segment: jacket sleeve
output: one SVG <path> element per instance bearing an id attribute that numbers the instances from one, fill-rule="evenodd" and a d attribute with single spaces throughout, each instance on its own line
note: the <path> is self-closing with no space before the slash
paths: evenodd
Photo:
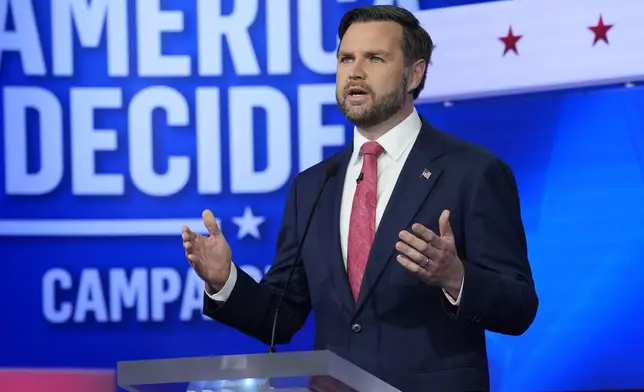
<path id="1" fill-rule="evenodd" d="M 286 203 L 281 225 L 278 234 L 275 257 L 271 267 L 259 283 L 241 269 L 237 267 L 237 278 L 234 288 L 225 302 L 218 302 L 204 295 L 203 314 L 267 344 L 270 343 L 273 321 L 279 298 L 287 279 L 296 254 L 299 242 L 297 231 L 297 178 L 293 182 Z M 275 340 L 276 344 L 288 343 L 305 322 L 311 310 L 309 291 L 303 263 L 299 262 L 295 269 L 284 298 L 277 323 Z"/>
<path id="2" fill-rule="evenodd" d="M 460 306 L 454 306 L 444 299 L 444 306 L 453 318 L 478 325 L 489 331 L 510 335 L 522 335 L 534 321 L 538 307 L 538 299 L 527 254 L 527 243 L 521 215 L 518 191 L 515 178 L 509 167 L 498 158 L 494 158 L 484 168 L 470 197 L 464 217 L 465 240 L 464 281 Z"/>

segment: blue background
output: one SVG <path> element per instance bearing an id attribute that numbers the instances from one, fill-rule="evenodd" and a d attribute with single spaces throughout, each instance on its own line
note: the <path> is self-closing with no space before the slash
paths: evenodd
<path id="1" fill-rule="evenodd" d="M 644 108 L 644 87 L 610 86 L 606 88 L 529 94 L 458 102 L 453 105 L 421 104 L 418 111 L 443 130 L 491 148 L 509 163 L 517 175 L 531 260 L 540 300 L 540 309 L 532 328 L 520 338 L 488 334 L 494 390 L 502 391 L 644 388 L 643 332 L 644 314 L 640 280 L 644 270 Z M 298 168 L 297 147 L 297 85 L 301 83 L 334 83 L 334 75 L 318 75 L 304 68 L 293 41 L 293 75 L 248 77 L 233 75 L 229 56 L 224 62 L 225 76 L 218 78 L 108 78 L 104 38 L 99 48 L 78 52 L 74 78 L 25 77 L 14 54 L 3 55 L 1 85 L 40 85 L 55 93 L 63 106 L 66 134 L 65 176 L 59 187 L 47 196 L 15 197 L 0 195 L 0 219 L 37 218 L 150 218 L 199 217 L 203 208 L 211 208 L 221 219 L 235 259 L 262 269 L 269 264 L 288 186 L 260 196 L 229 193 L 227 87 L 239 85 L 268 85 L 278 88 L 291 102 L 294 177 Z M 176 236 L 142 237 L 0 237 L 3 272 L 0 276 L 0 367 L 33 367 L 112 368 L 121 360 L 257 352 L 267 351 L 265 345 L 217 323 L 196 317 L 186 323 L 178 320 L 180 300 L 167 307 L 165 322 L 137 323 L 134 310 L 125 310 L 122 323 L 50 324 L 43 318 L 41 282 L 44 271 L 57 267 L 69 270 L 76 281 L 82 269 L 98 268 L 105 280 L 108 268 L 174 268 L 184 276 L 188 271 L 178 231 Z M 158 84 L 171 86 L 184 94 L 190 109 L 190 124 L 194 124 L 194 88 L 212 84 L 221 88 L 221 97 L 224 194 L 204 197 L 197 193 L 194 161 L 190 180 L 183 192 L 167 198 L 153 198 L 138 191 L 128 179 L 127 130 L 127 102 L 141 88 Z M 96 127 L 118 129 L 119 151 L 99 155 L 99 171 L 126 174 L 126 194 L 121 197 L 75 197 L 71 194 L 69 152 L 69 87 L 85 85 L 122 87 L 125 106 L 121 111 L 108 111 L 98 117 Z M 196 53 L 193 3 L 175 0 L 162 2 L 163 8 L 184 10 L 186 31 L 163 38 L 165 53 Z M 167 153 L 195 155 L 193 131 L 165 126 L 161 112 L 154 120 L 159 140 L 156 150 Z M 232 216 L 240 216 L 247 205 L 267 219 L 261 226 L 261 241 L 248 237 L 237 241 Z M 350 7 L 371 4 L 363 0 L 346 4 L 324 2 L 325 49 L 335 48 L 337 21 Z M 47 65 L 51 65 L 49 1 L 34 2 Z M 258 18 L 251 31 L 261 68 L 265 69 L 264 19 L 266 2 L 261 2 Z M 312 318 L 290 345 L 279 350 L 310 349 L 313 330 Z M 324 110 L 325 124 L 346 124 L 346 140 L 350 140 L 352 129 L 334 106 Z M 257 116 L 257 169 L 266 165 L 262 151 L 264 118 Z M 472 2 L 420 0 L 422 9 Z M 134 4 L 128 5 L 129 31 L 134 32 Z M 130 47 L 131 70 L 136 70 L 136 47 Z M 232 11 L 233 1 L 223 1 L 224 12 Z M 166 164 L 161 159 L 155 169 L 163 173 Z M 291 5 L 291 15 L 297 15 L 295 3 Z"/>

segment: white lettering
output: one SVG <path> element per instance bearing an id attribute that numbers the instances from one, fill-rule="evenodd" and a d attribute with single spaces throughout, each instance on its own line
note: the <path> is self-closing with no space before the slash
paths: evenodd
<path id="1" fill-rule="evenodd" d="M 140 76 L 189 76 L 191 71 L 191 58 L 186 55 L 162 55 L 162 33 L 173 32 L 182 32 L 184 28 L 183 14 L 179 11 L 161 11 L 160 0 L 139 0 L 136 2 L 137 8 L 137 22 L 138 32 L 137 37 L 138 57 L 138 71 Z"/>
<path id="2" fill-rule="evenodd" d="M 68 290 L 72 288 L 72 277 L 65 269 L 56 268 L 47 271 L 44 275 L 42 281 L 42 308 L 45 319 L 51 323 L 63 323 L 68 321 L 72 314 L 73 307 L 72 303 L 61 301 L 57 308 L 57 296 L 56 285 L 62 290 Z"/>
<path id="3" fill-rule="evenodd" d="M 278 189 L 288 180 L 291 170 L 291 142 L 290 107 L 287 99 L 279 90 L 268 87 L 234 87 L 229 90 L 230 104 L 230 129 L 235 131 L 230 133 L 231 177 L 231 192 L 236 193 L 259 193 L 268 192 Z M 266 136 L 267 144 L 266 158 L 267 166 L 263 171 L 255 171 L 255 158 L 256 154 L 253 135 L 254 127 L 253 108 L 264 108 L 266 115 Z"/>
<path id="4" fill-rule="evenodd" d="M 261 71 L 258 62 L 252 43 L 248 29 L 256 19 L 258 10 L 258 0 L 251 0 L 237 1 L 233 12 L 228 15 L 222 16 L 221 1 L 197 0 L 198 35 L 198 46 L 199 58 L 198 65 L 200 76 L 221 76 L 223 72 L 223 38 L 226 37 L 236 75 L 259 75 Z M 289 50 L 287 46 L 279 54 Z"/>
<path id="5" fill-rule="evenodd" d="M 178 299 L 180 294 L 181 286 L 181 280 L 180 276 L 176 270 L 169 268 L 154 268 L 151 272 L 152 321 L 163 321 L 165 318 L 165 305 Z"/>
<path id="6" fill-rule="evenodd" d="M 109 76 L 128 76 L 128 65 L 127 5 L 125 0 L 94 0 L 90 2 L 86 0 L 57 0 L 51 7 L 53 46 L 53 69 L 55 75 L 70 76 L 74 74 L 74 50 L 73 27 L 75 25 L 81 47 L 98 47 L 101 41 L 101 37 L 106 25 L 108 70 Z"/>
<path id="7" fill-rule="evenodd" d="M 19 52 L 23 71 L 26 75 L 35 76 L 41 76 L 46 74 L 46 68 L 38 31 L 38 27 L 35 18 L 32 1 L 20 0 L 4 0 L 0 2 L 0 68 L 3 63 L 2 56 L 4 52 L 15 51 Z M 14 31 L 7 31 L 6 28 L 10 10 L 13 17 L 14 25 Z"/>
<path id="8" fill-rule="evenodd" d="M 178 314 L 170 316 L 185 322 L 193 320 L 213 321 L 202 313 L 204 290 L 204 283 L 190 267 L 184 273 L 171 268 L 145 268 L 137 267 L 129 273 L 123 268 L 114 268 L 104 271 L 100 271 L 94 268 L 85 269 L 81 271 L 76 282 L 69 271 L 61 268 L 54 268 L 46 271 L 42 278 L 42 310 L 44 318 L 49 322 L 57 324 L 66 323 L 108 322 L 119 324 L 127 319 L 125 312 L 129 309 L 136 309 L 136 320 L 143 323 L 167 321 L 166 306 L 174 304 L 178 305 Z M 261 266 L 243 265 L 241 268 L 258 282 L 271 265 Z M 94 318 L 89 317 L 90 313 L 94 314 Z"/>
<path id="9" fill-rule="evenodd" d="M 49 91 L 36 87 L 6 87 L 3 91 L 4 142 L 5 170 L 5 188 L 7 194 L 18 195 L 40 195 L 49 193 L 57 187 L 63 177 L 63 137 L 62 108 L 57 98 Z M 30 133 L 27 127 L 27 109 L 34 109 L 38 116 L 38 132 L 40 136 L 39 154 L 40 158 L 40 169 L 36 172 L 30 174 L 28 166 L 28 152 L 27 141 Z"/>
<path id="10" fill-rule="evenodd" d="M 345 127 L 342 125 L 323 125 L 322 116 L 322 109 L 323 105 L 336 104 L 335 93 L 335 85 L 331 84 L 325 84 L 323 85 L 303 85 L 298 87 L 299 123 L 299 153 L 300 163 L 299 170 L 303 171 L 312 166 L 320 162 L 324 158 L 323 154 L 325 146 L 343 146 L 345 142 Z"/>
<path id="11" fill-rule="evenodd" d="M 193 269 L 189 269 L 186 275 L 186 279 L 182 299 L 180 313 L 179 317 L 181 321 L 190 321 L 196 315 L 200 315 L 201 319 L 206 320 L 212 320 L 212 319 L 202 314 L 204 290 L 204 282 L 198 276 Z"/>
<path id="12" fill-rule="evenodd" d="M 108 316 L 106 303 L 98 269 L 84 269 L 81 273 L 76 305 L 74 316 L 74 322 L 79 323 L 86 321 L 89 313 L 93 313 L 97 322 L 103 323 L 108 321 Z"/>
<path id="13" fill-rule="evenodd" d="M 267 63 L 268 73 L 272 75 L 282 74 L 285 75 L 291 74 L 292 70 L 291 57 L 291 49 L 292 45 L 290 31 L 291 24 L 290 11 L 290 0 L 271 0 L 271 7 L 266 7 L 266 11 Z M 301 20 L 300 23 L 305 23 Z"/>
<path id="14" fill-rule="evenodd" d="M 197 178 L 198 192 L 201 194 L 218 194 L 222 192 L 222 162 L 221 139 L 220 102 L 220 94 L 218 88 L 198 88 L 196 92 L 196 104 L 197 164 Z"/>
<path id="15" fill-rule="evenodd" d="M 136 307 L 138 321 L 148 321 L 149 317 L 148 277 L 147 270 L 142 268 L 135 268 L 132 272 L 129 284 L 128 282 L 125 270 L 121 269 L 112 269 L 109 273 L 109 279 L 110 285 L 109 289 L 110 307 L 110 322 L 118 322 L 122 321 L 122 313 L 123 308 L 131 308 Z"/>
<path id="16" fill-rule="evenodd" d="M 322 25 L 325 20 L 321 17 L 322 13 L 322 4 L 323 0 L 308 0 L 304 1 L 300 0 L 298 3 L 298 47 L 301 59 L 305 66 L 314 72 L 321 74 L 333 74 L 336 70 L 336 54 L 338 39 L 336 39 L 336 47 L 327 52 L 323 47 L 323 29 Z M 315 15 L 315 17 L 310 16 Z"/>
<path id="17" fill-rule="evenodd" d="M 118 109 L 122 107 L 122 101 L 121 90 L 117 88 L 73 88 L 70 93 L 71 113 L 71 153 L 73 166 L 72 175 L 72 192 L 76 195 L 122 195 L 124 191 L 124 179 L 122 174 L 97 174 L 95 151 L 115 151 L 117 147 L 117 132 L 112 129 L 98 129 L 94 126 L 96 119 L 94 113 L 96 109 Z"/>
<path id="18" fill-rule="evenodd" d="M 182 156 L 173 156 L 168 159 L 166 174 L 157 174 L 154 169 L 154 153 L 152 113 L 157 108 L 163 109 L 167 114 L 167 121 L 169 126 L 187 126 L 189 122 L 189 113 L 187 104 L 183 96 L 173 89 L 166 87 L 152 87 L 142 91 L 135 96 L 130 104 L 129 131 L 130 163 L 130 170 L 133 183 L 143 192 L 155 196 L 167 196 L 175 193 L 182 189 L 190 178 L 190 161 L 188 157 Z"/>

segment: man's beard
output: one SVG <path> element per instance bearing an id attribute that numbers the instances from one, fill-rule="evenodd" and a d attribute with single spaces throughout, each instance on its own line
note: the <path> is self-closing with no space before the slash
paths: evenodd
<path id="1" fill-rule="evenodd" d="M 404 106 L 407 96 L 407 87 L 409 76 L 408 70 L 406 69 L 397 88 L 383 95 L 378 96 L 371 93 L 372 103 L 368 106 L 353 106 L 345 100 L 349 94 L 346 89 L 342 95 L 342 100 L 339 94 L 336 94 L 337 103 L 344 116 L 353 124 L 359 128 L 368 128 L 379 124 L 385 121 L 394 115 Z M 358 109 L 357 111 L 351 109 Z"/>

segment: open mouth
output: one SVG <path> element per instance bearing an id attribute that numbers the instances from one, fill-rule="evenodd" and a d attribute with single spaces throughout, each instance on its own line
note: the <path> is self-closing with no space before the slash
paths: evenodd
<path id="1" fill-rule="evenodd" d="M 359 87 L 350 87 L 348 90 L 348 95 L 353 97 L 357 97 L 364 96 L 368 95 L 369 93 L 366 89 Z"/>

